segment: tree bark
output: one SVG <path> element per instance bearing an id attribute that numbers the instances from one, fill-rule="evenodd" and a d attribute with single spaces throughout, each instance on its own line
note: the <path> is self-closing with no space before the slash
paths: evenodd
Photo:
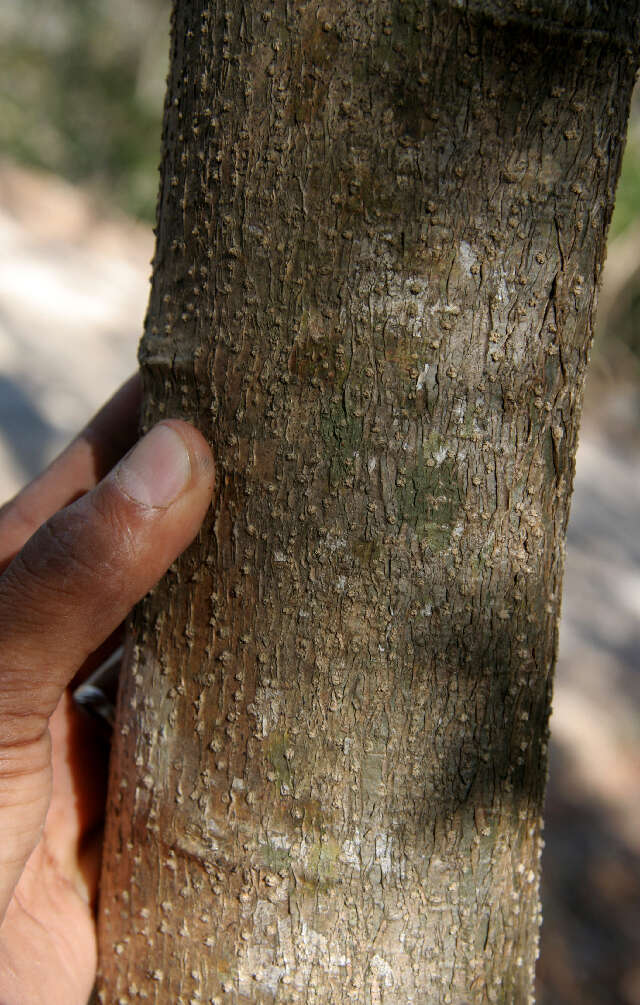
<path id="1" fill-rule="evenodd" d="M 548 725 L 566 527 L 584 375 L 635 67 L 639 3 L 539 1 L 291 0 L 178 0 L 175 9 L 153 286 L 140 356 L 146 388 L 144 426 L 171 414 L 193 420 L 212 442 L 219 469 L 211 515 L 197 542 L 138 609 L 114 736 L 100 919 L 100 1001 L 111 1003 L 517 1003 L 531 1002 L 540 915 L 538 881 Z"/>

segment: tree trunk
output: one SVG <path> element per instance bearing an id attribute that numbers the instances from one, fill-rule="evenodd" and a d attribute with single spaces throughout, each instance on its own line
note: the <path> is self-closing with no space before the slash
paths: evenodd
<path id="1" fill-rule="evenodd" d="M 535 0 L 324 0 L 177 0 L 174 20 L 155 269 L 141 358 L 146 390 L 144 426 L 170 414 L 194 421 L 213 444 L 219 470 L 211 515 L 199 539 L 138 609 L 114 740 L 101 904 L 101 1002 L 119 1003 L 524 1003 L 531 1000 L 540 916 L 538 882 L 548 721 L 566 526 L 583 381 L 635 67 L 638 2 Z"/>

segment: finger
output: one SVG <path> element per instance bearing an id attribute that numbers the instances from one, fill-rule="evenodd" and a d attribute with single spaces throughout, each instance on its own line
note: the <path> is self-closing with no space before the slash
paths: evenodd
<path id="1" fill-rule="evenodd" d="M 134 374 L 92 419 L 85 428 L 45 471 L 0 509 L 0 572 L 26 541 L 52 514 L 94 487 L 134 443 L 138 435 L 138 418 L 141 396 L 141 383 L 139 374 Z"/>
<path id="2" fill-rule="evenodd" d="M 39 834 L 50 789 L 50 766 L 48 720 L 68 683 L 90 652 L 103 642 L 196 534 L 210 501 L 213 484 L 213 458 L 201 434 L 185 423 L 172 419 L 155 427 L 94 490 L 53 516 L 27 543 L 0 579 L 0 885 L 0 910 Z"/>
<path id="3" fill-rule="evenodd" d="M 108 761 L 108 746 L 95 725 L 95 721 L 77 709 L 67 688 L 50 720 L 49 728 L 52 742 L 52 788 L 44 832 L 48 854 L 79 891 L 85 900 L 92 900 L 96 892 L 93 882 L 95 877 L 84 869 L 85 853 L 94 842 L 100 840 L 105 808 Z M 85 863 L 89 864 L 94 860 L 90 856 Z"/>

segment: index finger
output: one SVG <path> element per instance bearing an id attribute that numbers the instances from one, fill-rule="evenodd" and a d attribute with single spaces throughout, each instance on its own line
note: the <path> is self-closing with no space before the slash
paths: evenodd
<path id="1" fill-rule="evenodd" d="M 0 509 L 0 574 L 37 529 L 56 512 L 95 486 L 133 445 L 138 437 L 138 419 L 141 397 L 141 378 L 136 372 L 100 410 L 64 451 L 38 476 Z"/>

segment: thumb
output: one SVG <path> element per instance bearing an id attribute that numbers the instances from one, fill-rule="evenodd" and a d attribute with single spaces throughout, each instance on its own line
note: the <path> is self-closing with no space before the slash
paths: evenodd
<path id="1" fill-rule="evenodd" d="M 169 420 L 153 428 L 96 488 L 50 518 L 30 539 L 9 566 L 0 580 L 0 722 L 4 744 L 28 742 L 42 732 L 66 685 L 89 654 L 104 641 L 196 535 L 209 504 L 213 485 L 213 458 L 203 437 L 185 422 Z"/>

